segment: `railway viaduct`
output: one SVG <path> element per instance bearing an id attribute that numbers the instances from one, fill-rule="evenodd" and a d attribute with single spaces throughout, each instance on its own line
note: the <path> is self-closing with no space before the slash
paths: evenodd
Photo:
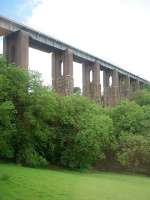
<path id="1" fill-rule="evenodd" d="M 132 93 L 136 90 L 143 87 L 144 85 L 149 84 L 149 82 L 112 64 L 69 45 L 46 35 L 42 33 L 4 17 L 0 15 L 0 36 L 4 36 L 3 43 L 3 53 L 4 55 L 10 63 L 14 63 L 24 68 L 28 69 L 29 51 L 29 47 L 31 47 L 48 53 L 52 53 L 52 84 L 55 91 L 61 95 L 71 95 L 73 92 L 74 83 L 73 78 L 73 61 L 78 62 L 82 64 L 83 86 L 83 95 L 84 95 L 94 100 L 98 103 L 102 103 L 106 106 L 112 106 L 116 104 L 121 98 L 129 98 Z M 101 93 L 100 75 L 100 71 L 104 72 L 103 73 L 103 96 Z M 92 74 L 92 81 L 90 78 L 90 74 Z M 63 66 L 63 75 L 61 72 Z"/>

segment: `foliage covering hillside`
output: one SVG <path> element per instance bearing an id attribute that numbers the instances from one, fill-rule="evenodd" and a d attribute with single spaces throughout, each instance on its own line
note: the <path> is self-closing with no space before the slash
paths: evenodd
<path id="1" fill-rule="evenodd" d="M 121 102 L 115 108 L 104 108 L 85 98 L 77 95 L 66 97 L 61 97 L 54 93 L 50 88 L 43 86 L 38 73 L 28 72 L 14 65 L 7 64 L 4 59 L 0 59 L 0 159 L 11 160 L 28 166 L 37 167 L 45 167 L 49 163 L 63 166 L 71 168 L 82 168 L 90 166 L 99 166 L 104 168 L 107 162 L 113 169 L 113 165 L 130 170 L 140 171 L 148 173 L 150 170 L 150 90 L 146 89 L 142 91 L 138 91 L 134 96 L 130 102 L 126 100 Z"/>

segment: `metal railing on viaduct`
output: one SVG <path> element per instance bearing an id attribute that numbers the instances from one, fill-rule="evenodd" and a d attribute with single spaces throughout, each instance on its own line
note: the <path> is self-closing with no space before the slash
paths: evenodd
<path id="1" fill-rule="evenodd" d="M 20 66 L 24 68 L 28 69 L 29 53 L 29 47 L 31 47 L 45 52 L 52 53 L 52 84 L 57 93 L 64 95 L 72 95 L 74 86 L 73 75 L 73 61 L 77 62 L 82 63 L 83 87 L 83 95 L 84 95 L 94 100 L 98 103 L 102 103 L 107 106 L 108 105 L 114 105 L 122 98 L 129 98 L 134 91 L 140 88 L 149 83 L 149 82 L 139 77 L 103 60 L 71 46 L 37 31 L 30 28 L 21 24 L 15 22 L 0 15 L 0 36 L 4 36 L 3 43 L 3 53 L 10 63 L 15 63 Z M 100 71 L 103 71 L 103 96 L 101 93 L 100 75 Z M 89 78 L 92 72 L 92 80 Z M 61 72 L 63 66 L 63 75 Z"/>

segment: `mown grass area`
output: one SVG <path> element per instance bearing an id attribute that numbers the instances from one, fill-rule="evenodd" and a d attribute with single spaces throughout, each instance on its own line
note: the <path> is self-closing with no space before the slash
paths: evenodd
<path id="1" fill-rule="evenodd" d="M 88 173 L 83 173 L 68 171 L 59 170 L 39 169 L 35 169 L 9 164 L 0 164 L 0 200 L 150 200 L 150 179 L 149 177 L 130 175 L 124 175 L 112 173 L 104 173 L 102 172 L 98 173 L 94 172 Z"/>

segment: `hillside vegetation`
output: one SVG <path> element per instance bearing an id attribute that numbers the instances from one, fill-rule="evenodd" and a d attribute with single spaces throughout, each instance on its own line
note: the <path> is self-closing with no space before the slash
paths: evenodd
<path id="1" fill-rule="evenodd" d="M 48 87 L 43 86 L 39 74 L 34 72 L 24 70 L 14 65 L 8 64 L 2 57 L 0 60 L 0 159 L 8 160 L 28 166 L 35 167 L 46 167 L 50 164 L 72 168 L 86 168 L 90 166 L 106 169 L 114 169 L 135 171 L 145 173 L 150 173 L 150 92 L 149 88 L 139 91 L 132 97 L 131 101 L 124 100 L 112 108 L 104 108 L 85 98 L 78 95 L 64 97 L 60 97 Z"/>

